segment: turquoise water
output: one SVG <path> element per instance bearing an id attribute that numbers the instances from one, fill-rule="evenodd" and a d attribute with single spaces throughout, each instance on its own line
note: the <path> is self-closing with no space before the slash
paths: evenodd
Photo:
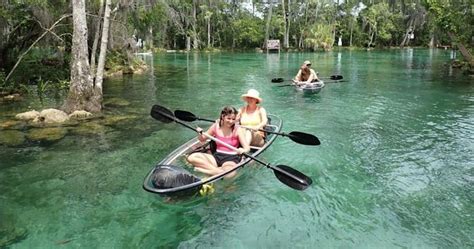
<path id="1" fill-rule="evenodd" d="M 380 51 L 347 51 L 323 53 L 241 54 L 162 54 L 144 58 L 152 68 L 149 73 L 105 82 L 105 100 L 117 98 L 125 99 L 127 104 L 106 106 L 104 113 L 108 116 L 127 117 L 117 122 L 97 121 L 98 129 L 95 133 L 77 132 L 77 126 L 66 127 L 67 135 L 59 141 L 46 143 L 27 140 L 15 146 L 0 145 L 0 247 L 27 248 L 333 248 L 474 248 L 474 190 L 474 85 L 472 79 L 446 67 L 451 54 L 444 50 L 407 49 Z M 161 124 L 148 115 L 153 104 L 190 111 L 201 117 L 214 118 L 223 105 L 241 106 L 240 98 L 250 87 L 260 91 L 267 111 L 284 118 L 284 132 L 299 131 L 315 134 L 323 143 L 316 147 L 299 145 L 286 138 L 279 138 L 260 158 L 271 163 L 288 165 L 310 176 L 315 183 L 305 191 L 296 191 L 278 181 L 271 170 L 253 164 L 241 170 L 238 179 L 217 183 L 214 195 L 172 202 L 142 190 L 143 180 L 153 165 L 196 134 L 177 124 Z M 346 82 L 330 83 L 317 95 L 304 95 L 289 87 L 279 87 L 269 79 L 277 77 L 292 78 L 301 62 L 310 59 L 320 76 L 343 75 Z M 7 104 L 0 106 L 0 123 L 39 103 L 32 97 L 17 105 Z M 31 128 L 23 127 L 19 131 L 27 135 Z M 51 100 L 44 104 L 52 106 L 57 102 Z"/>

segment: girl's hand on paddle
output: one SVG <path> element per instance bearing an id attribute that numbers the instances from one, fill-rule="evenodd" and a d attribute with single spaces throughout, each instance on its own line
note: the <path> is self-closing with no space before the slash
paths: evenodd
<path id="1" fill-rule="evenodd" d="M 202 143 L 206 141 L 207 140 L 206 136 L 205 136 L 202 128 L 198 127 L 197 126 L 195 130 L 198 132 L 198 140 Z"/>
<path id="2" fill-rule="evenodd" d="M 243 148 L 238 148 L 236 152 L 238 152 L 236 153 L 240 155 L 248 152 L 248 151 Z"/>

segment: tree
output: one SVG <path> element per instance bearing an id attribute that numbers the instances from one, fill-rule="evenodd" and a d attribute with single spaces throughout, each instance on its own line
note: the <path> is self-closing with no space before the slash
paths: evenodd
<path id="1" fill-rule="evenodd" d="M 367 41 L 367 47 L 369 48 L 373 45 L 378 41 L 383 43 L 389 41 L 392 37 L 391 32 L 396 28 L 392 21 L 393 16 L 389 10 L 388 4 L 382 2 L 371 6 L 367 9 L 362 12 L 362 17 L 367 25 L 368 36 Z"/>
<path id="2" fill-rule="evenodd" d="M 265 48 L 267 47 L 267 41 L 269 38 L 269 33 L 270 25 L 272 17 L 272 13 L 273 1 L 271 0 L 269 2 L 269 6 L 267 16 L 267 20 L 265 28 L 265 35 L 264 42 L 262 47 Z"/>
<path id="3" fill-rule="evenodd" d="M 472 69 L 474 66 L 474 59 L 470 51 L 466 48 L 464 44 L 469 44 L 469 40 L 474 37 L 474 33 L 472 24 L 474 20 L 474 15 L 470 1 L 457 0 L 453 1 L 439 0 L 426 0 L 425 3 L 428 9 L 433 15 L 432 17 L 436 26 L 439 31 L 447 33 L 453 43 L 457 45 L 462 55 L 468 62 Z"/>
<path id="4" fill-rule="evenodd" d="M 71 79 L 69 91 L 64 107 L 66 112 L 71 112 L 75 110 L 85 110 L 91 112 L 101 112 L 102 92 L 102 87 L 95 87 L 93 80 L 88 59 L 88 48 L 87 39 L 88 35 L 86 17 L 85 0 L 72 0 L 73 14 L 73 27 L 71 69 Z"/>

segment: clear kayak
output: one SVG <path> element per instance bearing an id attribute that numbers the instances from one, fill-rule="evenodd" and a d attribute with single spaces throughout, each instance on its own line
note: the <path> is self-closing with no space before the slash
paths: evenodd
<path id="1" fill-rule="evenodd" d="M 320 92 L 325 85 L 323 81 L 319 81 L 317 82 L 311 83 L 307 83 L 303 85 L 295 85 L 296 90 L 300 91 L 304 93 L 308 93 L 315 94 Z"/>
<path id="2" fill-rule="evenodd" d="M 242 160 L 235 168 L 217 175 L 211 176 L 202 175 L 199 173 L 190 173 L 187 169 L 192 170 L 192 166 L 186 161 L 186 156 L 194 152 L 203 152 L 210 153 L 212 143 L 208 142 L 203 144 L 195 137 L 174 150 L 167 156 L 153 167 L 144 180 L 143 187 L 146 191 L 157 194 L 161 196 L 191 196 L 199 192 L 203 186 L 221 179 L 228 174 L 243 167 L 245 165 L 253 160 L 245 156 Z M 273 143 L 278 135 L 271 133 L 266 133 L 265 144 L 261 147 L 252 147 L 250 154 L 255 157 L 259 155 Z M 269 124 L 264 128 L 270 132 L 280 132 L 283 124 L 282 120 L 278 116 L 268 114 Z"/>

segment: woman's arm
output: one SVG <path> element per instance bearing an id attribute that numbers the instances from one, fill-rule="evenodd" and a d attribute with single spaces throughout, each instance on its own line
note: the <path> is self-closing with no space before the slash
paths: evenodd
<path id="1" fill-rule="evenodd" d="M 302 71 L 300 68 L 297 74 L 294 79 L 296 81 L 301 81 L 301 77 Z"/>
<path id="2" fill-rule="evenodd" d="M 241 107 L 241 109 L 240 107 L 236 116 L 236 122 L 240 123 L 240 119 L 241 117 L 242 111 L 244 107 Z"/>
<path id="3" fill-rule="evenodd" d="M 319 79 L 316 72 L 312 69 L 310 69 L 311 74 L 310 77 L 311 78 L 313 79 L 311 80 L 315 80 L 319 81 Z"/>
<path id="4" fill-rule="evenodd" d="M 259 111 L 260 111 L 261 118 L 261 122 L 257 128 L 258 129 L 263 129 L 267 124 L 268 122 L 267 113 L 266 111 L 262 106 Z"/>

